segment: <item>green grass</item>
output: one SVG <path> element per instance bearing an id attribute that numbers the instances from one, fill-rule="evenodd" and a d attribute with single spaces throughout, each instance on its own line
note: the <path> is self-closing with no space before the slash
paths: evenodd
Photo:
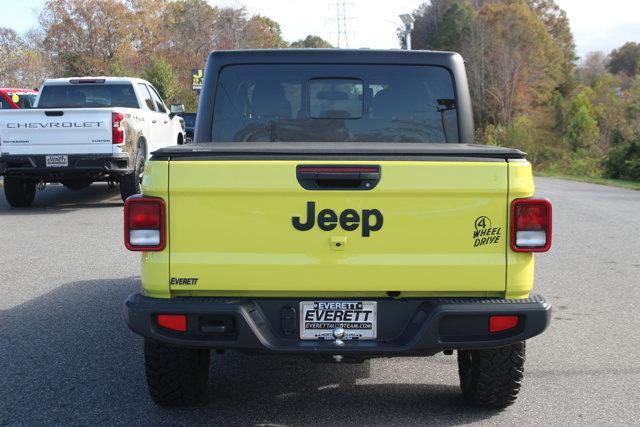
<path id="1" fill-rule="evenodd" d="M 557 178 L 604 185 L 618 187 L 640 191 L 640 181 L 634 181 L 615 179 L 593 177 L 577 176 L 551 173 L 544 171 L 538 171 L 534 173 L 537 176 Z"/>

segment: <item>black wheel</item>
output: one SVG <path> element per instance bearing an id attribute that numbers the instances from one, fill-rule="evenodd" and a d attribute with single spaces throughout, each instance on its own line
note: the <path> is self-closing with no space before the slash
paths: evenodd
<path id="1" fill-rule="evenodd" d="M 462 392 L 466 400 L 476 405 L 497 408 L 504 408 L 514 403 L 520 390 L 523 376 L 525 357 L 525 342 L 520 342 L 512 345 L 493 349 L 475 350 L 458 350 L 458 361 L 460 381 Z"/>
<path id="2" fill-rule="evenodd" d="M 30 180 L 14 177 L 4 177 L 4 190 L 5 196 L 9 204 L 14 208 L 27 207 L 33 203 L 35 197 L 36 187 L 36 183 Z"/>
<path id="3" fill-rule="evenodd" d="M 92 183 L 91 179 L 85 178 L 76 178 L 74 179 L 70 179 L 62 181 L 62 183 L 67 189 L 77 191 L 75 190 L 80 190 L 85 188 L 91 185 Z"/>
<path id="4" fill-rule="evenodd" d="M 120 180 L 120 193 L 123 201 L 125 201 L 129 196 L 141 193 L 141 184 L 144 171 L 145 161 L 145 157 L 144 148 L 139 146 L 137 152 L 132 173 L 122 176 Z"/>
<path id="5" fill-rule="evenodd" d="M 210 351 L 206 349 L 194 349 L 169 346 L 150 339 L 145 338 L 145 363 L 149 392 L 154 402 L 161 406 L 184 406 L 205 402 L 207 395 L 208 379 L 210 356 Z"/>

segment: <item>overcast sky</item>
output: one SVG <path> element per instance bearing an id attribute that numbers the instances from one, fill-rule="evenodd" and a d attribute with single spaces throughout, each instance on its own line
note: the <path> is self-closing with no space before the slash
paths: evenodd
<path id="1" fill-rule="evenodd" d="M 627 41 L 640 42 L 640 0 L 556 0 L 560 6 L 566 10 L 569 16 L 572 30 L 576 39 L 578 55 L 582 56 L 589 51 L 600 50 L 607 52 Z M 231 6 L 245 5 L 251 14 L 259 14 L 268 16 L 280 23 L 284 37 L 290 41 L 302 38 L 308 34 L 317 34 L 337 45 L 336 14 L 336 0 L 208 0 L 212 5 Z M 412 11 L 420 4 L 420 0 L 346 0 L 347 34 L 349 47 L 398 48 L 395 30 L 400 22 L 398 15 Z M 45 0 L 0 0 L 0 26 L 10 27 L 22 32 L 36 25 L 35 11 L 43 6 Z M 340 45 L 344 47 L 344 38 Z"/>

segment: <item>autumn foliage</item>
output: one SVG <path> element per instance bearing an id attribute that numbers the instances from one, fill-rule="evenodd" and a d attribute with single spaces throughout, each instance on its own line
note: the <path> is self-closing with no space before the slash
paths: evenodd
<path id="1" fill-rule="evenodd" d="M 607 55 L 601 52 L 590 53 L 584 60 L 576 58 L 575 45 L 566 14 L 553 0 L 432 0 L 416 8 L 412 47 L 418 49 L 451 50 L 460 52 L 466 60 L 476 122 L 478 142 L 519 147 L 525 150 L 538 169 L 553 173 L 593 177 L 604 176 L 640 181 L 640 44 L 629 42 Z"/>
<path id="2" fill-rule="evenodd" d="M 124 75 L 145 77 L 153 82 L 168 100 L 182 102 L 191 110 L 196 109 L 196 95 L 191 89 L 190 69 L 203 67 L 209 51 L 223 49 L 288 47 L 289 43 L 282 38 L 280 25 L 268 17 L 257 15 L 249 16 L 243 7 L 216 7 L 203 0 L 48 0 L 38 15 L 39 28 L 23 38 L 10 29 L 0 29 L 0 47 L 15 61 L 0 62 L 0 84 L 37 87 L 45 77 L 100 75 Z M 327 42 L 316 36 L 311 36 L 293 43 L 294 47 L 304 47 L 308 43 L 329 47 Z M 36 68 L 35 72 L 24 72 Z"/>

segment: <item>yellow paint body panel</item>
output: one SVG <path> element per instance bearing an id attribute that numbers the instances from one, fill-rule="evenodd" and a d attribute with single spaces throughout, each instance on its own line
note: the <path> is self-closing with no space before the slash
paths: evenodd
<path id="1" fill-rule="evenodd" d="M 169 251 L 166 249 L 160 252 L 143 252 L 141 266 L 141 275 L 143 287 L 143 292 L 146 296 L 158 298 L 167 298 L 171 297 L 169 286 Z M 142 183 L 143 193 L 147 196 L 158 197 L 163 199 L 168 205 L 168 180 L 169 166 L 168 162 L 150 162 L 146 165 Z M 170 221 L 170 213 L 167 208 L 167 221 Z M 167 231 L 167 243 L 170 239 L 170 233 Z"/>
<path id="2" fill-rule="evenodd" d="M 508 244 L 507 255 L 507 277 L 505 298 L 527 298 L 533 288 L 534 274 L 534 253 L 518 252 L 513 252 Z M 534 194 L 534 185 L 531 166 L 529 162 L 524 161 L 513 161 L 509 163 L 509 207 L 514 199 L 532 197 Z M 512 224 L 509 223 L 509 230 Z"/>
<path id="3" fill-rule="evenodd" d="M 509 248 L 508 216 L 511 199 L 533 194 L 530 164 L 525 162 L 511 163 L 504 161 L 402 161 L 347 162 L 289 161 L 181 161 L 150 161 L 144 183 L 145 194 L 166 198 L 168 209 L 168 244 L 164 252 L 143 255 L 143 285 L 147 294 L 155 296 L 172 295 L 235 296 L 384 296 L 389 291 L 402 292 L 402 296 L 467 296 L 526 295 L 532 286 L 533 263 L 531 254 L 514 254 Z M 302 188 L 296 178 L 296 166 L 303 164 L 381 165 L 382 177 L 376 188 L 369 191 L 310 191 Z M 298 231 L 292 225 L 292 216 L 306 217 L 306 203 L 316 202 L 316 212 L 328 208 L 339 214 L 346 209 L 378 209 L 384 216 L 384 226 L 367 237 L 362 237 L 361 228 L 347 232 L 338 225 L 333 231 L 321 231 L 316 224 L 310 231 Z M 475 245 L 476 221 L 485 216 L 494 230 L 492 243 Z M 168 285 L 172 278 L 198 278 L 196 285 Z M 336 250 L 335 242 L 341 242 L 341 250 Z M 509 191 L 509 182 L 517 184 Z"/>

